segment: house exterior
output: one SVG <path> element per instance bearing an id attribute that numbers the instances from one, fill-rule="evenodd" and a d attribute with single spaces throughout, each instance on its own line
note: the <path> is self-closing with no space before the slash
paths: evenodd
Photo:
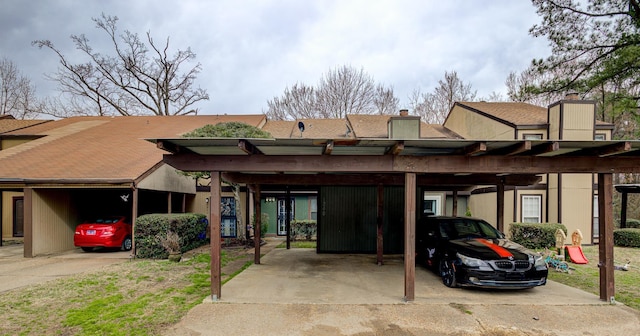
<path id="1" fill-rule="evenodd" d="M 611 139 L 612 125 L 595 120 L 595 102 L 567 99 L 545 108 L 523 103 L 458 102 L 454 105 L 443 125 L 428 125 L 404 110 L 398 115 L 348 115 L 343 119 L 303 119 L 292 121 L 268 121 L 264 115 L 141 116 L 137 117 L 77 117 L 54 121 L 20 121 L 10 118 L 0 119 L 0 217 L 2 221 L 2 238 L 25 239 L 25 256 L 31 257 L 73 248 L 73 229 L 78 222 L 90 216 L 120 212 L 132 218 L 151 212 L 195 212 L 210 215 L 210 192 L 207 186 L 200 186 L 163 162 L 164 149 L 144 139 L 174 138 L 204 125 L 232 121 L 240 121 L 267 131 L 277 140 L 309 141 L 306 151 L 313 154 L 320 139 L 333 139 L 322 149 L 325 155 L 395 155 L 404 149 L 395 146 L 366 149 L 348 146 L 359 142 L 378 141 L 467 140 L 489 141 L 528 140 L 563 140 L 594 141 Z M 400 253 L 403 246 L 402 238 L 404 193 L 402 187 L 373 179 L 364 183 L 342 182 L 334 185 L 294 184 L 284 180 L 261 187 L 261 212 L 270 216 L 268 234 L 286 236 L 287 199 L 290 203 L 290 219 L 315 219 L 324 225 L 318 232 L 320 252 L 376 252 L 376 209 L 377 198 L 384 198 L 382 225 L 386 253 Z M 586 243 L 596 243 L 598 238 L 597 185 L 594 174 L 544 174 L 538 183 L 516 183 L 507 185 L 504 192 L 505 233 L 512 222 L 561 222 L 570 230 L 581 229 Z M 419 214 L 456 215 L 470 214 L 498 225 L 497 188 L 495 184 L 481 185 L 462 184 L 456 188 L 421 183 L 417 197 Z M 222 188 L 222 237 L 238 238 L 246 235 L 245 227 L 252 222 L 253 200 L 248 185 L 242 185 L 237 196 L 229 185 Z M 325 211 L 330 203 L 332 211 Z"/>
<path id="2" fill-rule="evenodd" d="M 452 108 L 443 126 L 466 139 L 501 140 L 555 140 L 598 141 L 611 140 L 613 125 L 596 120 L 594 101 L 577 100 L 569 95 L 568 99 L 557 102 L 545 108 L 523 103 L 458 102 Z M 579 228 L 585 238 L 583 242 L 589 244 L 598 242 L 597 178 L 593 174 L 545 174 L 537 185 L 512 187 L 505 190 L 505 199 L 504 216 L 508 223 L 519 222 L 539 222 L 562 223 L 568 228 L 569 232 Z M 495 223 L 497 215 L 496 194 L 495 186 L 478 186 L 473 190 L 469 199 L 469 207 L 473 215 Z M 504 231 L 509 232 L 508 224 Z"/>
<path id="3" fill-rule="evenodd" d="M 146 213 L 189 212 L 206 213 L 207 205 L 206 198 L 196 194 L 196 186 L 192 178 L 178 172 L 162 162 L 164 151 L 144 139 L 153 137 L 177 136 L 208 124 L 233 121 L 239 121 L 261 128 L 267 119 L 262 115 L 229 116 L 225 115 L 207 115 L 202 116 L 139 116 L 117 117 L 76 117 L 46 122 L 35 122 L 24 127 L 8 126 L 0 135 L 0 215 L 2 221 L 2 237 L 6 239 L 16 238 L 24 240 L 24 256 L 32 257 L 72 249 L 75 226 L 82 220 L 101 215 L 123 214 L 130 219 Z M 10 122 L 16 124 L 11 120 L 0 120 L 0 125 Z"/>

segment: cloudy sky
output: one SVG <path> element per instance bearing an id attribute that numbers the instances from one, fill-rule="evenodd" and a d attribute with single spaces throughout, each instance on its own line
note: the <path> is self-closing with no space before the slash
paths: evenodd
<path id="1" fill-rule="evenodd" d="M 481 98 L 495 92 L 507 93 L 503 83 L 510 71 L 520 71 L 527 67 L 531 60 L 548 56 L 549 50 L 546 39 L 530 37 L 527 30 L 540 20 L 529 0 L 494 0 L 477 1 L 465 0 L 313 0 L 265 1 L 127 0 L 94 1 L 84 0 L 0 0 L 0 56 L 13 61 L 36 86 L 38 95 L 55 95 L 55 84 L 45 80 L 43 74 L 56 71 L 58 59 L 51 51 L 31 46 L 31 41 L 38 39 L 50 40 L 68 57 L 79 57 L 68 37 L 73 34 L 87 34 L 95 50 L 110 52 L 104 33 L 96 29 L 92 20 L 103 13 L 119 17 L 119 31 L 129 30 L 143 36 L 148 30 L 156 40 L 171 39 L 170 46 L 172 50 L 192 48 L 203 67 L 196 84 L 208 91 L 211 99 L 198 104 L 201 114 L 252 114 L 265 112 L 268 100 L 281 95 L 285 88 L 297 82 L 315 85 L 327 70 L 343 65 L 362 68 L 378 82 L 393 88 L 403 107 L 407 106 L 409 94 L 416 88 L 429 93 L 447 71 L 456 71 L 463 81 L 471 84 Z"/>

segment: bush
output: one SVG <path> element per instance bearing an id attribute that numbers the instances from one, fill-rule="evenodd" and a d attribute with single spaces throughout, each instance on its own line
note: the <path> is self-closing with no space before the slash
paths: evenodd
<path id="1" fill-rule="evenodd" d="M 200 246 L 207 244 L 206 233 L 208 223 L 205 215 L 201 214 L 152 214 L 140 216 L 136 220 L 135 233 L 136 253 L 136 257 L 143 258 L 163 259 L 167 258 L 169 253 L 162 245 L 162 241 L 165 240 L 169 231 L 176 232 L 180 238 L 180 252 L 185 252 Z"/>
<path id="2" fill-rule="evenodd" d="M 264 238 L 269 228 L 269 215 L 266 213 L 262 213 L 261 216 L 261 229 L 260 227 L 261 238 Z M 251 219 L 251 224 L 255 231 L 255 217 L 254 215 Z"/>
<path id="3" fill-rule="evenodd" d="M 292 220 L 291 223 L 290 234 L 292 240 L 300 239 L 309 240 L 315 239 L 317 232 L 317 224 L 316 220 Z"/>
<path id="4" fill-rule="evenodd" d="M 513 241 L 522 245 L 527 248 L 532 249 L 555 248 L 555 234 L 558 229 L 562 229 L 566 235 L 567 229 L 563 224 L 555 223 L 513 223 L 510 229 L 510 233 Z"/>
<path id="5" fill-rule="evenodd" d="M 633 228 L 640 229 L 640 220 L 636 219 L 627 219 L 626 222 L 626 228 Z"/>
<path id="6" fill-rule="evenodd" d="M 626 228 L 624 229 L 620 229 L 614 230 L 613 234 L 614 246 L 631 247 L 640 247 L 640 228 Z"/>

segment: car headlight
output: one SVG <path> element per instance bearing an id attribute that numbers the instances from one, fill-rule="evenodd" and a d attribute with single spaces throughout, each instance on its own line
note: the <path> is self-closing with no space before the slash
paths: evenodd
<path id="1" fill-rule="evenodd" d="M 480 259 L 470 257 L 457 253 L 457 257 L 460 259 L 463 264 L 469 267 L 478 268 L 482 270 L 491 270 L 491 268 L 488 263 Z"/>
<path id="2" fill-rule="evenodd" d="M 542 270 L 547 268 L 544 257 L 540 255 L 535 255 L 533 256 L 534 262 L 534 267 L 538 270 Z"/>

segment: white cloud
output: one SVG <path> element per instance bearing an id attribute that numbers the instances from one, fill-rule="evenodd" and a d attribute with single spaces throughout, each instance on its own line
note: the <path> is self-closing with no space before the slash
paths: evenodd
<path id="1" fill-rule="evenodd" d="M 447 1 L 328 1 L 172 1 L 164 0 L 91 2 L 85 1 L 5 0 L 0 18 L 0 29 L 4 32 L 0 42 L 1 56 L 14 61 L 37 86 L 40 94 L 52 94 L 53 84 L 43 80 L 42 74 L 54 72 L 58 61 L 52 53 L 31 46 L 30 41 L 37 39 L 50 39 L 68 55 L 75 53 L 69 35 L 85 33 L 97 47 L 107 44 L 90 19 L 102 13 L 119 16 L 119 30 L 128 29 L 143 36 L 148 30 L 157 41 L 170 36 L 172 50 L 191 48 L 204 68 L 197 83 L 210 92 L 211 100 L 200 105 L 201 113 L 261 113 L 266 107 L 267 100 L 280 95 L 286 86 L 299 82 L 315 85 L 322 74 L 331 68 L 345 64 L 363 68 L 379 82 L 392 86 L 403 103 L 415 88 L 430 92 L 447 71 L 457 71 L 461 79 L 472 84 L 480 96 L 486 96 L 493 91 L 504 91 L 504 80 L 509 72 L 523 70 L 533 58 L 547 57 L 546 41 L 528 36 L 528 29 L 539 19 L 529 2 L 506 0 L 475 2 L 461 0 Z"/>

